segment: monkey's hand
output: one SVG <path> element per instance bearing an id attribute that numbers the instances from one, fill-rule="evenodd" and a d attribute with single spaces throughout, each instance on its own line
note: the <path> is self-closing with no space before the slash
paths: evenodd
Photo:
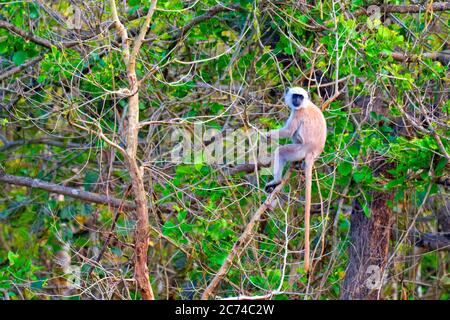
<path id="1" fill-rule="evenodd" d="M 272 181 L 268 183 L 267 183 L 265 187 L 266 188 L 264 188 L 267 193 L 271 193 L 276 187 L 277 186 L 282 182 L 280 181 Z"/>

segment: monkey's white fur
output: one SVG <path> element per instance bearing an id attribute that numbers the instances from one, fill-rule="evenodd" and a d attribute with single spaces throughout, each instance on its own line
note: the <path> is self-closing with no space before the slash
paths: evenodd
<path id="1" fill-rule="evenodd" d="M 307 91 L 302 88 L 298 87 L 294 87 L 292 88 L 288 88 L 284 96 L 286 105 L 290 107 L 292 109 L 297 110 L 305 106 L 309 100 L 309 96 L 307 92 Z M 299 107 L 295 107 L 292 103 L 292 98 L 293 94 L 296 94 L 301 95 L 304 97 L 303 102 Z"/>
<path id="2" fill-rule="evenodd" d="M 298 161 L 305 160 L 305 198 L 306 202 L 305 207 L 305 244 L 304 267 L 306 272 L 310 269 L 309 256 L 309 222 L 311 199 L 312 169 L 315 160 L 322 152 L 325 145 L 327 128 L 325 119 L 320 109 L 310 101 L 308 93 L 302 88 L 298 87 L 294 87 L 287 90 L 285 94 L 285 103 L 290 107 L 291 111 L 290 115 L 284 127 L 280 129 L 270 131 L 269 136 L 274 137 L 291 137 L 294 143 L 279 147 L 274 154 L 274 179 L 265 186 L 266 191 L 270 191 L 281 182 L 283 168 L 286 162 Z"/>

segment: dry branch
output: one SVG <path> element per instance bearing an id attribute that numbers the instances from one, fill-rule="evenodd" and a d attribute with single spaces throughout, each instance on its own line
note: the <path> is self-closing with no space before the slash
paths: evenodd
<path id="1" fill-rule="evenodd" d="M 196 17 L 191 20 L 184 26 L 179 30 L 173 40 L 175 40 L 186 34 L 186 32 L 195 26 L 203 22 L 212 18 L 218 14 L 222 12 L 233 10 L 239 10 L 243 8 L 238 4 L 230 4 L 226 6 L 222 5 L 221 3 L 210 8 L 207 12 L 202 15 Z"/>
<path id="2" fill-rule="evenodd" d="M 450 233 L 425 233 L 420 235 L 418 241 L 416 241 L 415 246 L 420 247 L 427 250 L 427 251 L 450 250 Z"/>
<path id="3" fill-rule="evenodd" d="M 334 101 L 341 95 L 342 91 L 337 91 L 333 96 L 328 99 L 322 104 L 321 109 L 323 111 Z"/>
<path id="4" fill-rule="evenodd" d="M 134 203 L 111 197 L 81 190 L 75 188 L 67 187 L 53 183 L 27 177 L 17 176 L 0 173 L 0 182 L 40 189 L 50 192 L 69 196 L 76 199 L 99 204 L 109 205 L 115 208 L 134 209 L 137 207 Z"/>
<path id="5" fill-rule="evenodd" d="M 436 2 L 431 4 L 431 8 L 428 4 L 424 5 L 420 4 L 406 5 L 395 5 L 387 4 L 379 6 L 381 12 L 384 13 L 415 13 L 424 12 L 430 9 L 433 11 L 445 11 L 450 10 L 450 2 Z M 355 16 L 359 16 L 367 14 L 368 8 L 363 8 L 358 10 L 353 13 Z"/>
<path id="6" fill-rule="evenodd" d="M 58 42 L 53 42 L 49 40 L 33 34 L 32 32 L 25 31 L 6 21 L 0 19 L 0 28 L 6 29 L 15 34 L 27 40 L 50 49 L 53 45 L 61 49 L 65 47 L 71 47 L 79 43 L 78 41 Z"/>
<path id="7" fill-rule="evenodd" d="M 8 77 L 12 76 L 17 73 L 22 71 L 27 68 L 32 66 L 41 61 L 44 58 L 41 56 L 37 56 L 24 63 L 20 65 L 9 69 L 0 74 L 0 81 L 1 81 L 8 78 Z"/>
<path id="8" fill-rule="evenodd" d="M 234 244 L 232 249 L 225 260 L 221 267 L 205 290 L 202 295 L 202 299 L 207 300 L 222 279 L 223 279 L 232 263 L 235 257 L 238 253 L 241 247 L 245 245 L 249 239 L 252 234 L 254 226 L 260 219 L 263 213 L 269 208 L 277 193 L 281 192 L 280 191 L 288 180 L 291 174 L 291 170 L 290 169 L 282 181 L 273 191 L 267 198 L 264 202 L 254 214 L 249 222 L 246 227 L 244 231 L 239 238 Z"/>
<path id="9" fill-rule="evenodd" d="M 126 66 L 129 85 L 129 90 L 132 94 L 128 97 L 128 108 L 126 134 L 126 150 L 121 150 L 125 158 L 125 164 L 129 172 L 131 179 L 133 194 L 135 199 L 136 207 L 135 213 L 136 225 L 134 256 L 134 260 L 135 278 L 143 299 L 148 300 L 154 300 L 154 294 L 149 280 L 148 261 L 148 243 L 149 227 L 147 197 L 143 180 L 143 174 L 138 162 L 137 158 L 138 136 L 140 127 L 139 124 L 139 83 L 136 72 L 136 60 L 144 38 L 148 30 L 154 12 L 156 8 L 157 0 L 152 0 L 145 21 L 138 34 L 130 51 L 129 39 L 127 30 L 119 18 L 115 0 L 110 0 L 111 11 L 116 29 L 122 40 L 122 50 L 123 60 Z"/>
<path id="10" fill-rule="evenodd" d="M 270 160 L 269 162 L 248 163 L 243 164 L 235 166 L 235 167 L 228 168 L 224 171 L 224 175 L 231 176 L 231 175 L 235 175 L 242 172 L 247 173 L 254 173 L 256 168 L 257 169 L 265 167 L 269 167 L 271 164 Z M 223 182 L 224 178 L 220 178 L 218 182 Z"/>
<path id="11" fill-rule="evenodd" d="M 6 29 L 16 34 L 25 39 L 33 42 L 37 44 L 45 47 L 50 48 L 53 46 L 52 42 L 44 38 L 37 36 L 30 32 L 25 31 L 6 21 L 0 21 L 0 28 Z"/>
<path id="12" fill-rule="evenodd" d="M 0 139 L 4 143 L 0 147 L 0 152 L 4 151 L 11 148 L 18 147 L 25 145 L 38 144 L 42 144 L 59 147 L 73 148 L 82 149 L 91 147 L 91 145 L 84 145 L 76 143 L 53 140 L 48 138 L 41 138 L 26 140 L 19 140 L 9 141 L 5 139 L 0 135 Z"/>
<path id="13" fill-rule="evenodd" d="M 446 52 L 428 52 L 424 53 L 421 55 L 411 54 L 399 52 L 392 52 L 390 55 L 394 60 L 407 62 L 408 61 L 416 61 L 421 59 L 422 58 L 428 58 L 433 60 L 437 60 L 444 64 L 448 63 L 449 60 L 450 62 L 450 53 Z M 381 55 L 383 56 L 387 56 L 389 55 L 384 54 Z"/>

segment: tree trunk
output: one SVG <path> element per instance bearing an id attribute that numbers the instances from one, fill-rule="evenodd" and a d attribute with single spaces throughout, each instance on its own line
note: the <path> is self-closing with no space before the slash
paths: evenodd
<path id="1" fill-rule="evenodd" d="M 119 18 L 115 0 L 110 0 L 111 10 L 115 26 L 122 40 L 123 59 L 127 67 L 127 73 L 129 84 L 129 88 L 130 95 L 128 101 L 128 110 L 126 136 L 126 151 L 124 151 L 125 163 L 131 177 L 132 189 L 136 205 L 135 218 L 136 216 L 136 231 L 134 253 L 135 278 L 143 299 L 148 300 L 153 300 L 154 296 L 149 279 L 147 260 L 148 256 L 148 244 L 149 226 L 147 204 L 147 198 L 144 186 L 143 175 L 138 163 L 137 154 L 139 127 L 139 83 L 136 74 L 136 61 L 139 51 L 149 27 L 152 16 L 156 8 L 157 0 L 152 0 L 144 23 L 135 41 L 130 53 L 130 47 L 128 33 L 125 27 L 121 22 Z"/>
<path id="2" fill-rule="evenodd" d="M 139 168 L 137 165 L 136 160 L 132 160 L 128 164 L 130 174 L 132 181 L 132 188 L 135 199 L 136 209 L 135 214 L 136 218 L 135 243 L 134 254 L 135 276 L 138 286 L 141 290 L 142 298 L 146 300 L 153 300 L 154 296 L 149 281 L 149 273 L 147 264 L 148 254 L 148 244 L 149 228 L 147 204 L 147 200 L 143 182 L 143 178 Z"/>
<path id="3" fill-rule="evenodd" d="M 127 134 L 127 150 L 126 148 L 127 158 L 126 165 L 131 177 L 133 195 L 134 195 L 136 206 L 135 217 L 136 215 L 136 225 L 134 257 L 135 267 L 135 276 L 137 284 L 141 291 L 142 298 L 146 300 L 154 300 L 154 295 L 149 280 L 147 261 L 148 255 L 148 238 L 149 228 L 147 204 L 147 199 L 144 187 L 143 176 L 138 164 L 136 156 L 137 152 L 139 125 L 139 93 L 135 69 L 134 59 L 128 66 L 128 76 L 130 84 L 130 90 L 136 94 L 129 97 L 128 123 Z"/>
<path id="4" fill-rule="evenodd" d="M 389 240 L 392 221 L 392 209 L 387 206 L 387 202 L 393 199 L 393 192 L 387 193 L 373 192 L 373 200 L 370 206 L 371 217 L 367 217 L 358 202 L 355 203 L 350 220 L 351 224 L 350 233 L 351 238 L 348 251 L 349 257 L 345 280 L 341 288 L 341 299 L 375 300 L 380 298 L 380 293 L 383 283 L 383 277 L 388 256 Z"/>

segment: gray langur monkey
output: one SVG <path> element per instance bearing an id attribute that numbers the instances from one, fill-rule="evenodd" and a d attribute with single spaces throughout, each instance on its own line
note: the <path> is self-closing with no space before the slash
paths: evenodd
<path id="1" fill-rule="evenodd" d="M 310 266 L 310 247 L 309 242 L 311 197 L 312 171 L 315 159 L 322 153 L 325 145 L 327 132 L 326 121 L 320 109 L 310 101 L 308 94 L 303 88 L 295 87 L 286 90 L 284 97 L 287 105 L 291 110 L 290 116 L 283 128 L 269 131 L 267 137 L 292 137 L 293 143 L 279 147 L 274 154 L 274 179 L 265 185 L 266 192 L 271 192 L 281 181 L 283 168 L 286 162 L 300 161 L 304 159 L 305 167 L 305 202 L 305 241 L 304 270 L 308 273 Z"/>

